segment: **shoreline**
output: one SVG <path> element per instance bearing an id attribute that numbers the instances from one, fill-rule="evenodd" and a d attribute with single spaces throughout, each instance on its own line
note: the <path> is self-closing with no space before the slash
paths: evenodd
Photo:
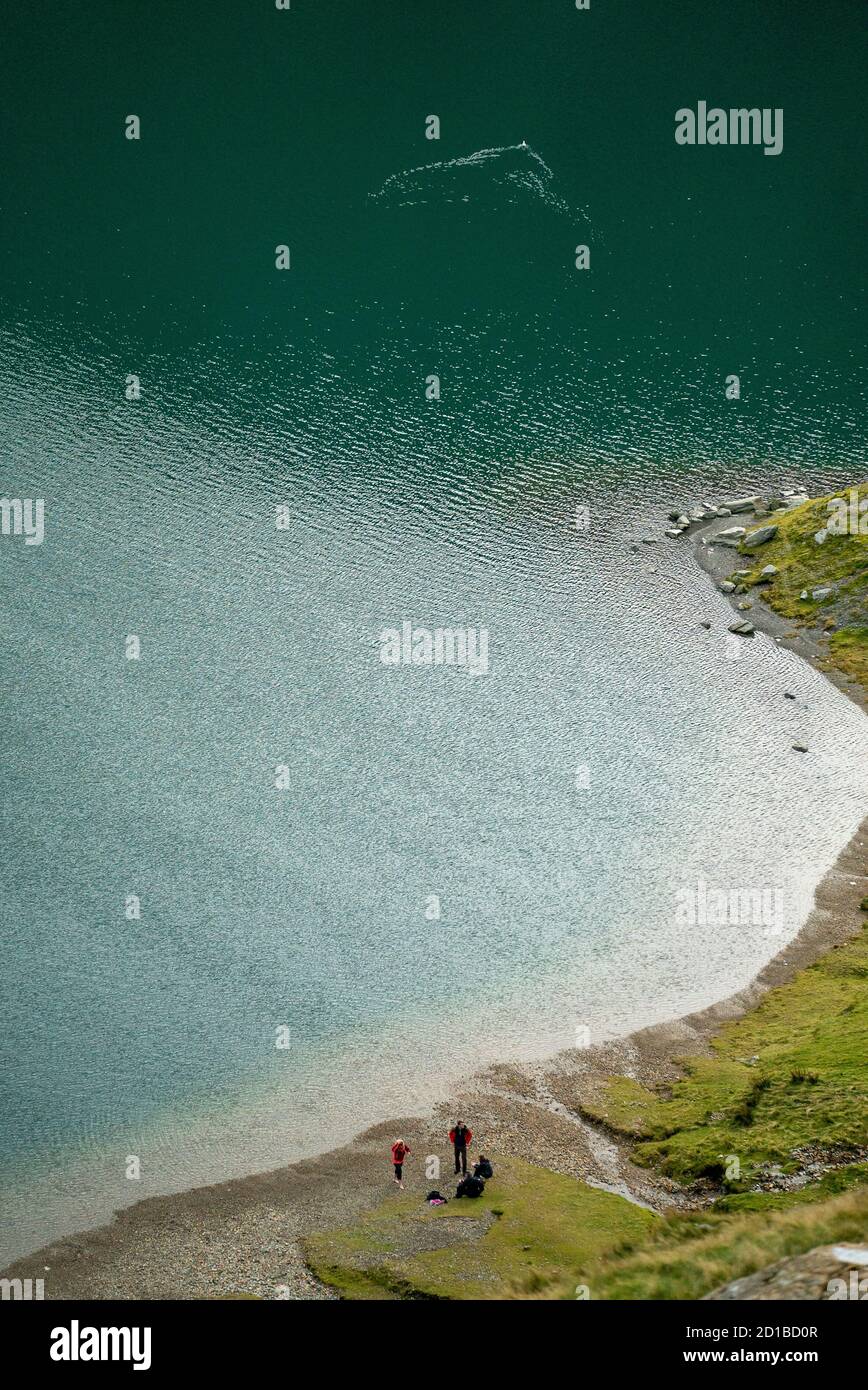
<path id="1" fill-rule="evenodd" d="M 738 594 L 726 594 L 719 586 L 745 557 L 735 550 L 709 544 L 710 539 L 729 526 L 734 518 L 707 517 L 703 522 L 692 523 L 685 533 L 697 565 L 713 582 L 720 595 L 727 599 L 732 610 L 740 618 L 748 618 L 758 632 L 770 637 L 778 644 L 795 653 L 815 668 L 864 712 L 868 713 L 868 692 L 839 669 L 824 661 L 826 653 L 820 640 L 804 629 L 797 629 L 792 620 L 781 616 L 762 601 L 755 591 L 751 594 L 752 606 L 748 614 L 738 609 Z"/>
<path id="2" fill-rule="evenodd" d="M 63 1238 L 11 1264 L 3 1277 L 44 1278 L 46 1299 L 196 1299 L 248 1294 L 267 1299 L 334 1299 L 308 1270 L 298 1242 L 312 1232 L 347 1223 L 382 1200 L 392 1188 L 387 1169 L 389 1143 L 401 1132 L 414 1153 L 405 1170 L 406 1188 L 421 1195 L 438 1182 L 448 1189 L 451 1176 L 445 1163 L 447 1130 L 459 1109 L 468 1116 L 475 1135 L 495 1153 L 518 1157 L 584 1180 L 659 1211 L 675 1205 L 695 1206 L 673 1182 L 632 1164 L 626 1146 L 613 1134 L 581 1113 L 581 1092 L 612 1073 L 625 1074 L 649 1085 L 670 1082 L 682 1073 L 677 1058 L 702 1054 L 721 1025 L 746 1013 L 768 992 L 861 930 L 858 881 L 868 873 L 868 815 L 818 884 L 814 906 L 800 932 L 743 989 L 693 1014 L 660 1023 L 585 1050 L 566 1050 L 539 1064 L 497 1064 L 470 1078 L 448 1102 L 436 1106 L 431 1117 L 397 1117 L 371 1126 L 342 1147 L 270 1172 L 144 1200 L 119 1211 L 110 1224 Z M 422 1157 L 438 1153 L 443 1163 L 439 1180 L 426 1179 Z"/>
<path id="3" fill-rule="evenodd" d="M 582 1112 L 582 1096 L 608 1075 L 618 1072 L 650 1085 L 670 1082 L 682 1073 L 677 1059 L 703 1053 L 722 1023 L 747 1013 L 765 994 L 861 930 L 859 904 L 868 870 L 868 815 L 816 886 L 813 908 L 797 935 L 739 991 L 694 1013 L 659 1023 L 584 1050 L 566 1049 L 539 1063 L 498 1063 L 470 1077 L 428 1116 L 403 1117 L 376 1123 L 339 1148 L 265 1173 L 143 1200 L 117 1212 L 109 1224 L 65 1237 L 19 1259 L 2 1272 L 6 1278 L 44 1278 L 46 1299 L 196 1299 L 248 1294 L 267 1299 L 335 1299 L 307 1269 L 299 1242 L 311 1232 L 344 1224 L 378 1203 L 389 1193 L 388 1146 L 399 1132 L 407 1139 L 414 1154 L 405 1171 L 407 1190 L 423 1195 L 433 1184 L 448 1189 L 451 1177 L 444 1162 L 438 1178 L 425 1177 L 424 1156 L 447 1153 L 446 1132 L 458 1112 L 465 1113 L 478 1141 L 493 1153 L 518 1157 L 583 1180 L 658 1211 L 697 1203 L 668 1179 L 633 1165 L 625 1142 Z M 717 585 L 737 564 L 736 556 L 704 542 L 729 521 L 710 516 L 691 523 L 688 538 L 698 564 Z M 754 627 L 815 665 L 822 657 L 822 646 L 805 634 L 761 604 L 754 604 L 749 616 Z M 822 672 L 864 710 L 865 694 L 837 671 Z"/>

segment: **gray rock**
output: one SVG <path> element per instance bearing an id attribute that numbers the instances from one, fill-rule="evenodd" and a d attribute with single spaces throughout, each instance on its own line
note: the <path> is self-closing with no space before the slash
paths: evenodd
<path id="1" fill-rule="evenodd" d="M 761 578 L 771 579 L 779 572 L 777 566 L 770 564 L 761 569 Z"/>
<path id="2" fill-rule="evenodd" d="M 706 630 L 710 630 L 712 625 L 710 621 L 701 621 L 700 626 Z"/>
<path id="3" fill-rule="evenodd" d="M 719 586 L 721 592 L 728 594 L 735 593 L 736 585 L 730 581 L 722 581 Z"/>
<path id="4" fill-rule="evenodd" d="M 816 544 L 821 545 L 824 543 L 828 536 L 828 529 L 823 528 L 814 534 L 814 540 Z"/>
<path id="5" fill-rule="evenodd" d="M 740 620 L 730 625 L 728 630 L 736 635 L 749 636 L 754 635 L 755 629 L 753 624 L 748 620 Z"/>
<path id="6" fill-rule="evenodd" d="M 670 538 L 679 538 L 683 533 L 683 529 L 673 527 L 671 528 L 667 528 L 664 534 Z"/>
<path id="7" fill-rule="evenodd" d="M 812 590 L 810 594 L 811 599 L 818 602 L 823 601 L 834 594 L 834 588 L 830 587 L 821 587 Z"/>
<path id="8" fill-rule="evenodd" d="M 726 546 L 733 548 L 737 548 L 746 535 L 746 528 L 736 526 L 724 529 L 711 538 L 710 544 Z"/>
<path id="9" fill-rule="evenodd" d="M 762 499 L 756 495 L 728 500 L 723 504 L 730 514 L 735 513 L 753 510 L 758 505 L 762 505 Z"/>
<path id="10" fill-rule="evenodd" d="M 717 510 L 717 515 L 720 517 L 727 517 L 732 515 L 731 511 L 728 507 L 724 506 L 720 506 Z"/>
<path id="11" fill-rule="evenodd" d="M 797 742 L 792 745 L 793 750 L 802 753 L 807 753 L 809 747 L 803 743 Z"/>
<path id="12" fill-rule="evenodd" d="M 772 524 L 760 528 L 750 533 L 745 539 L 744 543 L 746 548 L 753 549 L 774 539 L 778 530 L 777 524 Z"/>

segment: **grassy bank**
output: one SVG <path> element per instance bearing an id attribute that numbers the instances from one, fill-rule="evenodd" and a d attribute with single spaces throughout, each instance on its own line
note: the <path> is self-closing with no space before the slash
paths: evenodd
<path id="1" fill-rule="evenodd" d="M 772 991 L 746 1016 L 724 1026 L 713 1042 L 710 1056 L 686 1060 L 684 1077 L 663 1097 L 624 1077 L 612 1079 L 581 1099 L 580 1108 L 590 1117 L 634 1141 L 634 1160 L 654 1167 L 685 1184 L 708 1178 L 733 1193 L 746 1191 L 773 1164 L 786 1175 L 800 1169 L 802 1151 L 818 1141 L 826 1149 L 855 1150 L 868 1143 L 868 1091 L 865 1059 L 868 1054 L 868 929 L 864 928 L 852 941 L 828 952 L 820 961 L 799 973 L 789 984 Z"/>
<path id="2" fill-rule="evenodd" d="M 864 1057 L 868 1052 L 868 928 L 768 995 L 746 1016 L 723 1027 L 708 1056 L 684 1061 L 684 1076 L 664 1095 L 625 1077 L 611 1077 L 574 1098 L 573 1105 L 631 1146 L 634 1159 L 677 1180 L 698 1204 L 696 1210 L 661 1217 L 570 1178 L 511 1159 L 501 1160 L 483 1198 L 429 1210 L 416 1194 L 390 1198 L 354 1225 L 310 1238 L 305 1252 L 316 1275 L 347 1298 L 575 1298 L 577 1285 L 586 1285 L 592 1298 L 695 1298 L 774 1261 L 828 1242 L 864 1240 L 868 1226 L 868 1102 Z"/>
<path id="3" fill-rule="evenodd" d="M 390 1299 L 413 1298 L 460 1300 L 502 1296 L 505 1291 L 530 1297 L 555 1286 L 566 1270 L 592 1267 L 617 1247 L 642 1241 L 657 1218 L 649 1211 L 563 1175 L 510 1158 L 497 1160 L 497 1171 L 481 1198 L 453 1200 L 441 1208 L 428 1208 L 418 1195 L 404 1194 L 387 1199 L 355 1225 L 307 1239 L 306 1256 L 317 1277 L 350 1299 Z"/>
<path id="4" fill-rule="evenodd" d="M 746 590 L 756 590 L 772 609 L 798 626 L 814 629 L 827 645 L 828 663 L 868 687 L 868 508 L 860 514 L 858 505 L 868 500 L 868 484 L 812 500 L 760 523 L 777 525 L 775 538 L 752 549 L 750 543 L 752 527 L 741 549 L 743 567 L 750 565 L 748 574 L 737 579 Z M 768 577 L 761 572 L 770 565 L 778 572 Z M 829 528 L 840 515 L 842 531 Z"/>
<path id="5" fill-rule="evenodd" d="M 306 1258 L 319 1278 L 349 1300 L 579 1299 L 694 1299 L 786 1256 L 800 1254 L 821 1244 L 863 1241 L 868 1227 L 868 1186 L 865 1182 L 836 1194 L 837 1173 L 801 1194 L 755 1199 L 760 1210 L 731 1211 L 717 1208 L 658 1217 L 619 1197 L 551 1172 L 510 1159 L 499 1162 L 497 1175 L 482 1199 L 431 1210 L 409 1195 L 385 1203 L 353 1226 L 307 1239 Z"/>

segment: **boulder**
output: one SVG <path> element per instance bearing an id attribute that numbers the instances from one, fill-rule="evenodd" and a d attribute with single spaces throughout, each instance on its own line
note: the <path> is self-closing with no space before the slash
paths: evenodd
<path id="1" fill-rule="evenodd" d="M 756 506 L 762 505 L 762 500 L 759 496 L 753 495 L 752 496 L 744 497 L 725 501 L 724 506 L 727 510 L 729 514 L 754 510 Z"/>
<path id="2" fill-rule="evenodd" d="M 814 540 L 816 544 L 821 545 L 824 543 L 828 536 L 828 530 L 825 528 L 821 528 L 818 532 L 814 534 Z"/>
<path id="3" fill-rule="evenodd" d="M 728 594 L 732 594 L 736 588 L 735 584 L 727 580 L 721 582 L 719 586 L 721 592 Z"/>
<path id="4" fill-rule="evenodd" d="M 835 593 L 833 587 L 819 587 L 811 591 L 810 596 L 813 601 L 820 602 L 830 597 Z"/>
<path id="5" fill-rule="evenodd" d="M 774 564 L 769 564 L 762 569 L 760 573 L 760 577 L 769 580 L 779 573 L 778 569 Z"/>
<path id="6" fill-rule="evenodd" d="M 753 624 L 748 620 L 740 620 L 730 625 L 728 630 L 736 635 L 749 636 L 754 635 L 755 629 Z"/>
<path id="7" fill-rule="evenodd" d="M 865 1299 L 864 1279 L 868 1262 L 868 1245 L 863 1243 L 850 1246 L 823 1246 L 804 1253 L 786 1257 L 756 1272 L 733 1281 L 706 1295 L 706 1301 L 840 1301 Z M 799 1321 L 795 1315 L 787 1315 L 792 1323 Z"/>
<path id="8" fill-rule="evenodd" d="M 807 753 L 808 747 L 806 744 L 799 742 L 792 744 L 792 749 L 801 753 Z"/>
<path id="9" fill-rule="evenodd" d="M 736 526 L 723 529 L 711 538 L 711 544 L 727 546 L 737 548 L 746 535 L 746 529 L 743 527 Z"/>
<path id="10" fill-rule="evenodd" d="M 777 524 L 773 524 L 761 527 L 747 535 L 744 542 L 745 547 L 751 549 L 772 541 L 776 535 L 778 530 Z"/>

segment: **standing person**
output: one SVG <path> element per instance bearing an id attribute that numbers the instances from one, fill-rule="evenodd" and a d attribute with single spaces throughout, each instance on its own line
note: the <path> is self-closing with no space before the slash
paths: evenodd
<path id="1" fill-rule="evenodd" d="M 460 1171 L 466 1176 L 467 1170 L 467 1148 L 472 1138 L 472 1131 L 464 1125 L 463 1121 L 458 1121 L 454 1128 L 449 1131 L 449 1139 L 454 1147 L 454 1170 L 456 1175 Z"/>
<path id="2" fill-rule="evenodd" d="M 402 1172 L 404 1160 L 411 1153 L 410 1149 L 402 1139 L 396 1139 L 391 1147 L 391 1157 L 394 1170 L 394 1180 L 399 1187 L 403 1190 Z"/>

